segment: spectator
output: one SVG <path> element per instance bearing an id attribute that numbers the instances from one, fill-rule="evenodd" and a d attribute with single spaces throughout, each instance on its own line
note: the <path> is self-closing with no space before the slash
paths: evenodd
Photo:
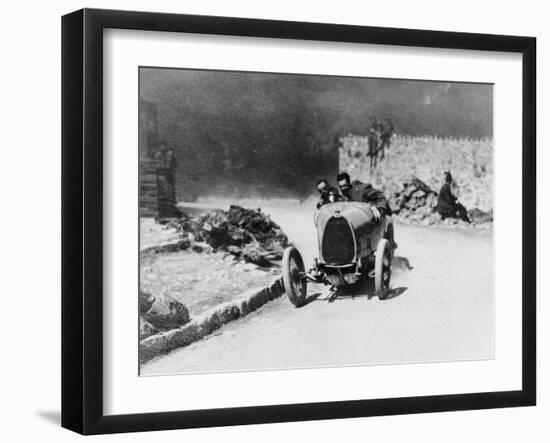
<path id="1" fill-rule="evenodd" d="M 435 209 L 441 216 L 443 220 L 447 218 L 458 218 L 466 222 L 470 223 L 468 212 L 464 206 L 460 203 L 458 201 L 457 197 L 452 193 L 451 186 L 453 179 L 450 171 L 444 171 L 444 183 L 439 193 L 437 205 Z"/>
<path id="2" fill-rule="evenodd" d="M 385 158 L 385 149 L 390 147 L 392 137 L 394 133 L 394 127 L 390 119 L 386 118 L 381 126 L 380 141 L 380 145 L 379 149 L 381 153 L 380 161 Z"/>

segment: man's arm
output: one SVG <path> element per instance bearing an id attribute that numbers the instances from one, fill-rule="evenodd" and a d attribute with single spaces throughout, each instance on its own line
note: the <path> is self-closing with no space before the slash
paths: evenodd
<path id="1" fill-rule="evenodd" d="M 363 201 L 367 202 L 373 206 L 379 211 L 382 216 L 389 215 L 390 213 L 389 203 L 382 192 L 374 188 L 370 187 L 365 189 L 363 196 Z"/>

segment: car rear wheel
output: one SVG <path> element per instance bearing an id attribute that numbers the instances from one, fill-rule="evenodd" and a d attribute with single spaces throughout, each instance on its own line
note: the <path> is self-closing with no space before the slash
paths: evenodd
<path id="1" fill-rule="evenodd" d="M 375 273 L 374 277 L 375 281 L 375 290 L 380 300 L 383 300 L 388 296 L 389 292 L 391 276 L 391 264 L 392 258 L 391 247 L 387 239 L 381 239 L 378 245 L 375 256 Z"/>
<path id="2" fill-rule="evenodd" d="M 389 243 L 391 259 L 393 260 L 396 244 L 394 238 L 394 234 L 393 223 L 390 222 L 387 226 L 384 238 L 388 240 Z"/>
<path id="3" fill-rule="evenodd" d="M 305 304 L 307 289 L 307 282 L 305 276 L 304 278 L 305 269 L 301 255 L 295 247 L 288 247 L 284 252 L 282 265 L 283 271 L 283 280 L 285 291 L 289 299 L 296 307 L 300 307 Z"/>

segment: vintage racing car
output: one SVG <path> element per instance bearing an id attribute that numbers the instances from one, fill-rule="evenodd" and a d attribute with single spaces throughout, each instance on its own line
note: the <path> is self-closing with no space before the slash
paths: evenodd
<path id="1" fill-rule="evenodd" d="M 384 216 L 377 221 L 369 204 L 361 202 L 336 202 L 323 205 L 315 215 L 319 252 L 319 258 L 314 260 L 313 268 L 306 272 L 301 254 L 293 245 L 286 249 L 283 256 L 283 279 L 285 290 L 291 302 L 298 307 L 306 303 L 308 281 L 326 284 L 330 286 L 329 300 L 336 298 L 340 287 L 354 284 L 364 277 L 374 278 L 374 288 L 379 298 L 384 299 L 389 293 L 391 270 L 395 242 L 391 216 Z"/>

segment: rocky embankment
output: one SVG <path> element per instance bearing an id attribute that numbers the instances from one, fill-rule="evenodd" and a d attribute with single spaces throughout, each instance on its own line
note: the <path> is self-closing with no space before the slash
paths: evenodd
<path id="1" fill-rule="evenodd" d="M 398 220 L 408 224 L 439 225 L 467 225 L 467 223 L 454 219 L 441 220 L 438 214 L 433 211 L 437 203 L 437 193 L 442 185 L 443 171 L 450 170 L 454 178 L 453 191 L 460 201 L 467 209 L 473 226 L 486 228 L 492 224 L 493 201 L 493 140 L 488 138 L 476 140 L 447 137 L 419 136 L 415 137 L 398 135 L 393 137 L 390 146 L 385 153 L 385 160 L 379 161 L 376 168 L 369 168 L 367 137 L 351 134 L 340 139 L 339 166 L 341 171 L 347 171 L 353 179 L 358 179 L 384 191 L 390 202 Z"/>
<path id="2" fill-rule="evenodd" d="M 140 340 L 179 329 L 193 323 L 194 319 L 201 318 L 208 312 L 215 312 L 218 307 L 237 302 L 239 315 L 251 308 L 248 303 L 245 310 L 239 305 L 248 301 L 242 299 L 242 294 L 252 290 L 257 300 L 261 299 L 265 302 L 280 293 L 274 289 L 262 292 L 262 288 L 275 288 L 272 283 L 280 277 L 280 269 L 277 264 L 288 244 L 288 238 L 271 218 L 259 209 L 253 210 L 232 205 L 227 211 L 216 209 L 192 216 L 184 214 L 180 217 L 162 220 L 141 219 L 141 237 L 147 240 L 140 253 L 140 288 L 139 299 L 140 321 Z M 197 338 L 202 334 L 194 333 Z"/>
<path id="3" fill-rule="evenodd" d="M 168 229 L 173 228 L 181 234 L 179 249 L 185 249 L 192 248 L 195 252 L 210 251 L 222 251 L 238 259 L 264 267 L 270 267 L 273 260 L 280 260 L 285 249 L 288 245 L 288 239 L 278 224 L 271 220 L 270 216 L 259 209 L 253 210 L 233 205 L 227 211 L 220 209 L 209 211 L 203 214 L 194 216 L 183 214 L 181 218 L 163 221 Z"/>
<path id="4" fill-rule="evenodd" d="M 493 215 L 492 210 L 488 211 L 482 211 L 477 208 L 472 209 L 468 211 L 469 216 L 471 223 L 467 223 L 456 218 L 449 218 L 442 220 L 440 215 L 435 210 L 437 204 L 438 196 L 437 192 L 432 189 L 418 178 L 412 178 L 409 182 L 405 182 L 401 190 L 389 196 L 390 204 L 395 219 L 405 224 L 419 224 L 425 226 L 436 225 L 461 226 L 465 226 L 469 225 L 481 228 L 490 228 L 493 221 Z"/>

